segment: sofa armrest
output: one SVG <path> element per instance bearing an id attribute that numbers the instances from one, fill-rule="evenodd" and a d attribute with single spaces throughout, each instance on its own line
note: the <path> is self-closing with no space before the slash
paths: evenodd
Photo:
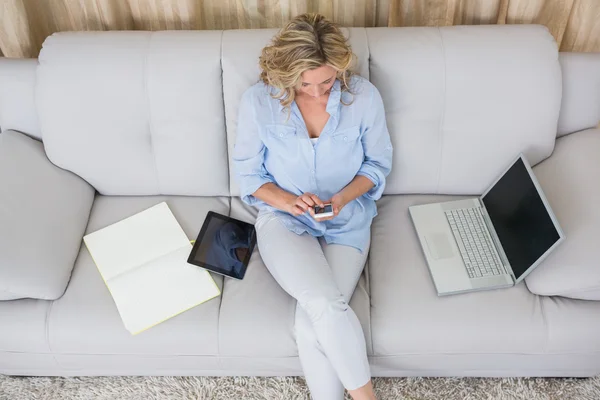
<path id="1" fill-rule="evenodd" d="M 0 300 L 9 300 L 21 298 L 32 298 L 50 300 L 58 299 L 64 293 L 82 241 L 94 198 L 95 191 L 87 182 L 72 173 L 57 167 L 47 159 L 42 143 L 16 131 L 7 131 L 0 134 Z"/>
<path id="2" fill-rule="evenodd" d="M 561 64 L 563 88 L 561 107 L 558 123 L 558 137 L 574 132 L 597 127 L 600 121 L 600 53 L 569 53 L 561 52 L 559 58 Z"/>
<path id="3" fill-rule="evenodd" d="M 590 129 L 557 139 L 555 150 L 551 157 L 536 165 L 533 169 L 566 236 L 565 241 L 554 250 L 543 263 L 528 275 L 525 279 L 528 288 L 534 294 L 548 296 L 560 296 L 585 300 L 600 300 L 600 246 L 598 245 L 600 236 L 600 208 L 598 207 L 600 195 L 600 129 Z"/>
<path id="4" fill-rule="evenodd" d="M 41 133 L 35 106 L 34 90 L 36 79 L 36 71 L 38 64 L 38 59 L 26 59 L 6 58 L 0 57 L 0 131 L 15 130 L 25 132 L 29 135 L 41 140 Z"/>

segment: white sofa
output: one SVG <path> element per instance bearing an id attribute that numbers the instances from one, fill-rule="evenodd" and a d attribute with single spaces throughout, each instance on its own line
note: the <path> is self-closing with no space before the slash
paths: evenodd
<path id="1" fill-rule="evenodd" d="M 365 270 L 350 304 L 362 321 L 373 376 L 590 376 L 600 373 L 600 135 L 600 54 L 558 53 L 555 41 L 545 27 L 533 26 L 474 26 L 439 28 L 352 28 L 347 31 L 358 60 L 358 72 L 372 81 L 382 94 L 394 150 L 394 165 L 372 229 L 372 246 Z M 0 373 L 16 375 L 302 375 L 293 334 L 294 300 L 276 285 L 256 251 L 242 282 L 213 275 L 223 295 L 133 337 L 125 330 L 110 295 L 82 241 L 82 236 L 166 199 L 189 238 L 195 238 L 209 209 L 252 222 L 257 211 L 243 204 L 227 158 L 235 142 L 238 106 L 242 92 L 258 79 L 258 54 L 276 30 L 227 31 L 59 33 L 46 39 L 39 59 L 0 61 L 0 300 Z M 442 297 L 437 297 L 407 213 L 408 205 L 480 193 L 520 150 L 526 154 L 566 234 L 567 240 L 524 282 L 513 288 Z"/>

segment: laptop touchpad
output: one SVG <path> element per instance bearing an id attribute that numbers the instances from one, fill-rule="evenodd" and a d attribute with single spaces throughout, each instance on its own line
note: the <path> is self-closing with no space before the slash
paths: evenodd
<path id="1" fill-rule="evenodd" d="M 454 257 L 455 254 L 450 241 L 448 235 L 443 233 L 433 233 L 425 237 L 428 247 L 432 256 L 436 259 L 442 259 Z"/>

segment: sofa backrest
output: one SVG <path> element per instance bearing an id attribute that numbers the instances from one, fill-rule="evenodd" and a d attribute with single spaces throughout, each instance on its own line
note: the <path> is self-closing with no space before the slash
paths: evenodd
<path id="1" fill-rule="evenodd" d="M 15 74 L 11 60 L 0 59 L 0 128 L 21 130 L 44 139 L 49 158 L 58 165 L 82 176 L 104 194 L 238 195 L 237 185 L 226 157 L 234 145 L 239 101 L 242 91 L 258 80 L 258 55 L 277 30 L 236 31 L 60 33 L 48 38 L 40 55 L 36 86 L 38 125 L 29 109 L 18 118 L 7 117 L 7 101 L 12 97 L 1 84 Z M 534 165 L 552 152 L 559 113 L 561 80 L 556 44 L 544 26 L 512 26 L 479 26 L 436 28 L 352 28 L 347 30 L 353 49 L 359 59 L 358 72 L 378 86 L 385 103 L 388 125 L 394 145 L 394 164 L 385 193 L 479 193 L 517 151 L 524 151 Z M 18 71 L 19 79 L 10 89 L 20 91 L 17 104 L 29 108 L 32 104 L 33 60 L 21 60 L 29 66 Z M 581 115 L 565 113 L 569 126 L 583 127 L 593 116 Z M 582 82 L 581 75 L 564 80 Z M 595 108 L 600 113 L 600 98 Z"/>
<path id="2" fill-rule="evenodd" d="M 40 54 L 37 74 L 36 99 L 46 152 L 52 162 L 83 177 L 101 193 L 109 195 L 153 195 L 158 194 L 212 196 L 229 194 L 226 139 L 225 135 L 220 58 L 222 32 L 212 31 L 168 32 L 87 32 L 54 34 L 47 39 Z"/>
<path id="3" fill-rule="evenodd" d="M 556 43 L 546 28 L 541 26 L 510 25 L 506 26 L 459 26 L 440 28 L 404 28 L 368 29 L 367 34 L 369 43 L 371 80 L 380 91 L 386 108 L 388 127 L 393 134 L 394 154 L 393 169 L 388 180 L 387 193 L 481 194 L 497 176 L 522 150 L 533 165 L 550 155 L 553 149 L 560 106 L 561 80 Z"/>

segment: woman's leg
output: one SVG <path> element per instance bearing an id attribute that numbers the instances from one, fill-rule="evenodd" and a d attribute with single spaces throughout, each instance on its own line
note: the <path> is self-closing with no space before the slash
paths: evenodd
<path id="1" fill-rule="evenodd" d="M 357 317 L 348 305 L 344 295 L 337 286 L 334 273 L 330 267 L 319 241 L 307 234 L 299 235 L 289 231 L 273 214 L 267 213 L 259 216 L 256 225 L 259 249 L 263 260 L 273 276 L 283 289 L 296 299 L 312 325 L 317 340 L 330 363 L 345 388 L 351 390 L 361 387 L 370 381 L 370 371 L 367 359 L 364 335 Z M 314 364 L 309 354 L 317 354 L 312 352 L 307 354 L 308 358 L 301 357 L 309 370 Z M 336 392 L 336 389 L 326 388 L 323 393 Z M 319 364 L 318 369 L 327 368 Z M 332 385 L 331 381 L 323 384 Z M 353 285 L 346 286 L 355 286 L 358 276 Z M 360 276 L 360 272 L 354 273 Z"/>
<path id="2" fill-rule="evenodd" d="M 298 304 L 296 310 L 295 329 L 299 355 L 307 383 L 314 400 L 325 400 L 344 399 L 344 387 L 339 379 L 336 371 L 331 364 L 317 338 L 311 322 L 303 308 Z M 333 273 L 333 278 L 345 301 L 349 302 L 365 265 L 367 252 L 361 254 L 356 248 L 334 244 L 329 245 L 321 238 L 320 243 L 329 266 Z"/>
<path id="3" fill-rule="evenodd" d="M 295 329 L 296 343 L 297 341 L 299 358 L 310 393 L 313 400 L 344 400 L 344 387 L 340 380 L 336 371 L 325 354 L 317 339 L 316 335 L 309 318 L 300 305 L 298 304 L 296 308 Z"/>

